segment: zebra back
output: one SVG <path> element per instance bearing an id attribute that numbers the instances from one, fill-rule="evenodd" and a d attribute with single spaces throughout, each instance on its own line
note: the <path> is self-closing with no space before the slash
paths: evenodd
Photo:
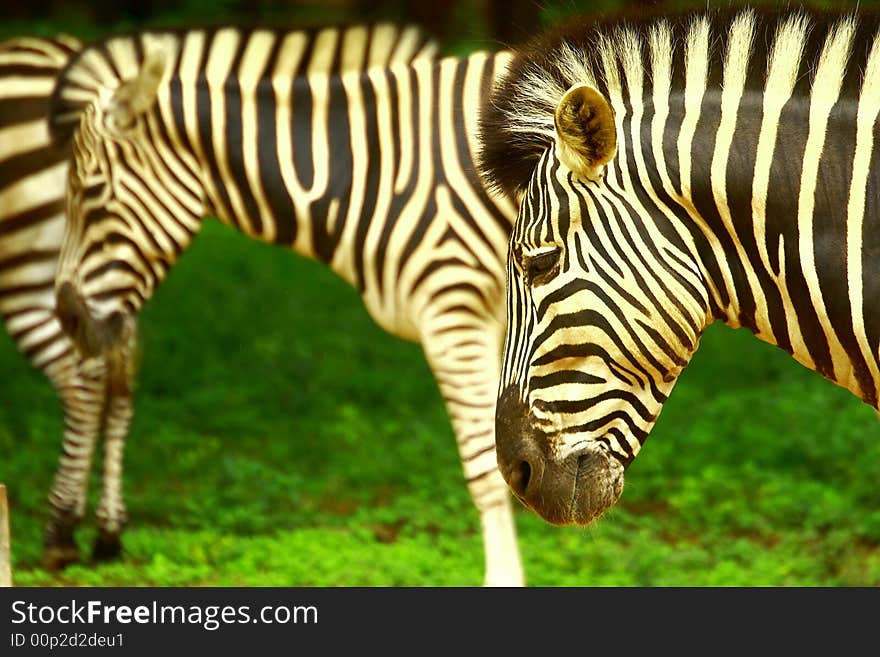
<path id="1" fill-rule="evenodd" d="M 201 65 L 210 56 L 209 64 L 219 70 L 236 70 L 255 58 L 246 56 L 251 50 L 268 51 L 266 59 L 291 78 L 303 75 L 325 76 L 413 62 L 418 59 L 435 57 L 439 49 L 437 43 L 416 25 L 370 24 L 301 29 L 249 28 L 220 27 L 146 31 L 111 37 L 97 43 L 71 60 L 59 77 L 50 104 L 52 134 L 56 141 L 66 142 L 78 123 L 82 108 L 118 88 L 121 83 L 136 76 L 147 56 L 157 52 L 169 60 L 173 70 L 187 61 L 204 71 Z M 222 50 L 210 47 L 224 41 Z"/>

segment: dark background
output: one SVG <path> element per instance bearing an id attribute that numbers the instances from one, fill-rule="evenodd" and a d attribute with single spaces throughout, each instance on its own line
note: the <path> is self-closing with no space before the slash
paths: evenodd
<path id="1" fill-rule="evenodd" d="M 138 2 L 63 0 L 4 0 L 2 32 L 9 34 L 21 33 L 24 26 L 29 32 L 46 33 L 62 28 L 82 37 L 98 36 L 110 31 L 146 26 L 217 23 L 222 22 L 303 25 L 383 19 L 416 22 L 447 43 L 458 44 L 512 46 L 539 30 L 572 14 L 626 11 L 665 11 L 716 6 L 741 6 L 744 2 L 702 2 L 691 0 L 421 0 L 407 2 L 383 0 L 142 0 Z M 830 0 L 820 0 L 806 4 L 820 8 L 874 7 L 878 0 L 864 0 L 860 3 Z M 761 0 L 747 4 L 770 7 L 798 6 L 806 3 L 779 2 Z"/>

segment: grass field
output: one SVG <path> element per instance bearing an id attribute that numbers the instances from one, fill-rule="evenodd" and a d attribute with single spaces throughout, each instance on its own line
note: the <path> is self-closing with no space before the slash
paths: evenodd
<path id="1" fill-rule="evenodd" d="M 122 562 L 94 567 L 78 564 L 57 575 L 39 569 L 46 496 L 59 452 L 62 416 L 50 384 L 17 353 L 5 333 L 0 340 L 0 479 L 8 485 L 11 500 L 14 576 L 17 585 L 479 585 L 482 580 L 482 550 L 477 517 L 464 486 L 451 429 L 433 380 L 417 346 L 386 335 L 370 321 L 355 292 L 318 264 L 251 241 L 210 221 L 142 315 L 142 364 L 138 379 L 136 413 L 126 452 L 126 493 L 131 518 Z M 518 507 L 517 522 L 528 581 L 532 585 L 880 585 L 880 421 L 868 406 L 745 332 L 714 325 L 680 381 L 639 458 L 632 464 L 620 505 L 590 528 L 556 528 Z M 79 536 L 85 554 L 95 533 L 87 520 Z"/>

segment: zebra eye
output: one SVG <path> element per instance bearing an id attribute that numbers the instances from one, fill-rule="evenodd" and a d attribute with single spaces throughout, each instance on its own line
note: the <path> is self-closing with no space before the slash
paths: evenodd
<path id="1" fill-rule="evenodd" d="M 533 285 L 541 284 L 547 282 L 558 272 L 559 266 L 560 248 L 554 247 L 550 250 L 545 250 L 532 254 L 523 254 L 523 267 L 528 284 Z"/>

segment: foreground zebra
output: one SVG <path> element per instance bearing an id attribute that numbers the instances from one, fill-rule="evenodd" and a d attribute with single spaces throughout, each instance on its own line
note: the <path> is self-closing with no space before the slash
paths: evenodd
<path id="1" fill-rule="evenodd" d="M 880 148 L 880 43 L 876 16 L 764 15 L 747 11 L 730 16 L 714 14 L 596 28 L 573 24 L 536 42 L 512 63 L 509 76 L 496 89 L 481 122 L 482 164 L 492 184 L 511 193 L 525 192 L 509 252 L 508 328 L 496 417 L 499 466 L 518 498 L 553 523 L 588 523 L 615 503 L 622 492 L 624 468 L 637 456 L 677 378 L 695 351 L 702 331 L 715 319 L 746 328 L 877 408 L 880 379 Z"/>
<path id="2" fill-rule="evenodd" d="M 134 335 L 107 363 L 104 358 L 82 359 L 55 319 L 55 270 L 63 236 L 68 150 L 51 143 L 48 121 L 49 101 L 57 75 L 81 45 L 69 36 L 54 39 L 21 38 L 0 43 L 0 314 L 18 349 L 52 381 L 64 408 L 63 452 L 49 498 L 51 514 L 45 534 L 45 566 L 58 568 L 78 558 L 72 532 L 85 513 L 92 453 L 98 435 L 104 434 L 103 487 L 96 515 L 98 531 L 93 556 L 108 559 L 120 551 L 119 537 L 126 517 L 121 488 L 122 448 L 132 415 L 130 354 L 134 347 Z"/>
<path id="3" fill-rule="evenodd" d="M 390 333 L 422 344 L 453 423 L 467 484 L 482 518 L 487 584 L 521 584 L 522 576 L 508 491 L 496 467 L 493 421 L 503 329 L 504 258 L 515 209 L 509 199 L 490 199 L 475 171 L 477 109 L 509 56 L 480 53 L 464 59 L 416 57 L 389 66 L 367 67 L 364 59 L 377 48 L 350 48 L 348 68 L 340 73 L 328 47 L 305 48 L 298 35 L 230 29 L 153 32 L 114 38 L 84 50 L 59 80 L 54 117 L 61 120 L 83 115 L 74 137 L 75 162 L 71 174 L 69 222 L 58 275 L 58 303 L 62 321 L 85 354 L 112 353 L 134 317 L 209 214 L 255 238 L 322 261 L 359 291 L 371 316 Z M 342 39 L 366 46 L 363 33 L 351 32 Z"/>

